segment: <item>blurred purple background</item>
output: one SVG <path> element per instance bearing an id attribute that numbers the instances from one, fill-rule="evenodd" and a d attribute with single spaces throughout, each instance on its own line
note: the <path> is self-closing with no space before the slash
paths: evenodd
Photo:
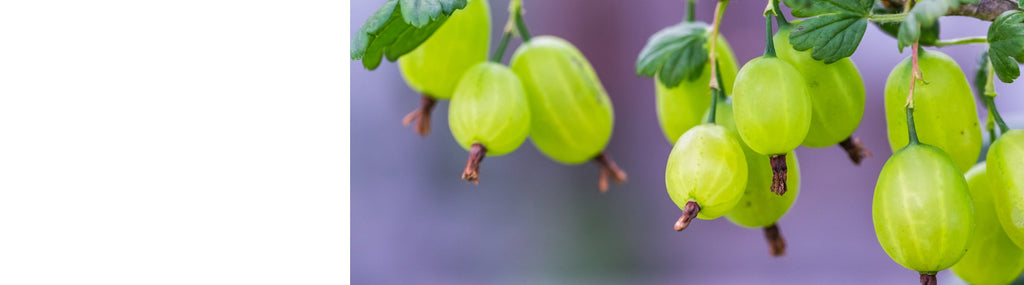
<path id="1" fill-rule="evenodd" d="M 364 69 L 358 61 L 351 62 L 352 90 L 352 281 L 356 284 L 892 284 L 917 284 L 917 273 L 896 264 L 883 252 L 874 235 L 870 207 L 876 176 L 891 153 L 886 138 L 882 99 L 885 80 L 892 68 L 910 53 L 900 54 L 895 41 L 871 25 L 854 58 L 865 80 L 868 99 L 863 121 L 856 134 L 875 155 L 859 167 L 852 165 L 840 148 L 797 149 L 803 180 L 799 199 L 779 224 L 789 247 L 784 258 L 770 258 L 761 230 L 738 227 L 723 218 L 711 221 L 697 220 L 683 233 L 671 229 L 680 212 L 665 193 L 664 168 L 671 146 L 663 137 L 656 118 L 653 81 L 634 74 L 634 60 L 651 34 L 684 18 L 684 1 L 652 0 L 622 1 L 569 0 L 551 1 L 525 0 L 526 20 L 534 35 L 556 35 L 572 42 L 589 58 L 613 101 L 616 117 L 614 133 L 607 151 L 629 174 L 630 182 L 612 186 L 608 194 L 597 193 L 597 165 L 565 166 L 547 159 L 529 141 L 510 155 L 485 159 L 480 186 L 459 179 L 468 154 L 456 144 L 447 127 L 447 101 L 440 103 L 434 115 L 433 133 L 422 139 L 400 123 L 402 117 L 417 106 L 420 98 L 403 82 L 396 65 L 386 62 L 373 73 Z M 721 32 L 729 39 L 741 64 L 764 53 L 763 1 L 734 1 L 726 13 Z M 941 38 L 986 35 L 988 23 L 970 18 L 943 18 Z M 1020 86 L 997 85 L 999 108 L 1010 121 L 1021 123 L 1024 104 Z M 940 50 L 957 59 L 971 81 L 982 45 L 945 47 Z M 383 0 L 352 2 L 352 34 L 382 4 Z M 491 1 L 493 50 L 507 17 L 507 1 Z M 701 1 L 697 7 L 698 20 L 711 22 L 715 1 Z M 943 285 L 960 283 L 948 270 L 938 276 Z M 519 41 L 515 39 L 506 55 L 506 63 Z"/>

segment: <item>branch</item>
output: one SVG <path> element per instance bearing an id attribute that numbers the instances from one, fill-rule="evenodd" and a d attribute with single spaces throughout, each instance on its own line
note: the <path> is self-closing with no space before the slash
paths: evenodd
<path id="1" fill-rule="evenodd" d="M 961 5 L 959 8 L 950 10 L 947 15 L 971 17 L 987 21 L 992 21 L 1005 11 L 1018 9 L 1018 3 L 1014 0 L 979 0 L 978 4 Z M 882 0 L 893 6 L 899 7 L 904 5 L 907 0 Z"/>

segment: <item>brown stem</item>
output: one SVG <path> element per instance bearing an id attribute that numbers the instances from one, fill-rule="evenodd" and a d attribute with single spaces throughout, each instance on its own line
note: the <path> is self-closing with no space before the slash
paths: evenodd
<path id="1" fill-rule="evenodd" d="M 921 273 L 920 276 L 920 281 L 921 285 L 937 285 L 937 278 L 935 274 L 929 274 Z"/>
<path id="2" fill-rule="evenodd" d="M 421 98 L 421 103 L 419 108 L 407 114 L 403 119 L 403 125 L 406 126 L 410 125 L 413 121 L 417 121 L 414 127 L 414 131 L 421 136 L 424 137 L 428 135 L 430 131 L 431 118 L 431 114 L 436 104 L 437 100 L 425 94 Z"/>
<path id="3" fill-rule="evenodd" d="M 770 156 L 770 162 L 773 172 L 773 176 L 771 188 L 772 192 L 773 192 L 780 196 L 786 193 L 787 189 L 787 170 L 786 157 L 785 153 L 780 155 L 774 155 Z"/>
<path id="4" fill-rule="evenodd" d="M 603 152 L 593 159 L 600 165 L 599 185 L 599 190 L 603 193 L 607 192 L 608 188 L 608 182 L 607 182 L 609 175 L 613 181 L 619 184 L 623 183 L 627 181 L 627 174 L 621 169 L 618 166 L 610 156 L 609 156 Z"/>
<path id="5" fill-rule="evenodd" d="M 1005 11 L 1019 9 L 1018 5 L 1015 0 L 979 0 L 979 3 L 975 4 L 962 5 L 958 8 L 952 9 L 949 10 L 947 15 L 964 16 L 971 17 L 987 21 L 992 21 Z M 883 3 L 891 6 L 894 5 L 903 6 L 908 0 L 883 0 Z"/>
<path id="6" fill-rule="evenodd" d="M 777 224 L 771 224 L 773 225 L 763 228 L 766 240 L 767 240 L 770 248 L 771 255 L 774 257 L 780 257 L 785 255 L 786 244 L 785 240 L 782 236 L 778 227 Z"/>
<path id="7" fill-rule="evenodd" d="M 486 147 L 479 143 L 474 143 L 471 147 L 469 154 L 469 158 L 465 169 L 462 175 L 462 179 L 475 184 L 478 184 L 479 172 L 480 165 L 485 157 L 486 155 Z"/>
<path id="8" fill-rule="evenodd" d="M 700 210 L 700 206 L 694 201 L 688 201 L 684 207 L 682 216 L 675 222 L 674 229 L 677 231 L 681 231 L 687 228 L 692 220 L 697 216 Z"/>
<path id="9" fill-rule="evenodd" d="M 872 154 L 869 150 L 864 147 L 860 139 L 851 136 L 838 144 L 847 152 L 848 156 L 855 165 L 860 165 L 864 159 L 872 156 Z"/>

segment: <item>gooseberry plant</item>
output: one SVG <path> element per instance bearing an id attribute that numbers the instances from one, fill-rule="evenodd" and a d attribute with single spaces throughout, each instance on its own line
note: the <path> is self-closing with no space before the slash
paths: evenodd
<path id="1" fill-rule="evenodd" d="M 863 117 L 866 95 L 861 75 L 850 57 L 857 50 L 870 23 L 897 39 L 894 51 L 911 55 L 894 67 L 886 82 L 884 98 L 889 144 L 893 151 L 878 177 L 872 204 L 872 216 L 879 244 L 896 263 L 920 273 L 921 284 L 936 284 L 935 274 L 948 268 L 971 284 L 1006 283 L 1024 270 L 1024 160 L 1024 130 L 1010 130 L 996 109 L 994 79 L 1010 84 L 1020 76 L 1019 63 L 1024 62 L 1024 0 L 768 0 L 762 15 L 741 15 L 765 17 L 765 55 L 740 65 L 719 29 L 730 0 L 717 0 L 712 24 L 695 21 L 695 0 L 688 0 L 685 20 L 653 34 L 636 59 L 636 74 L 653 78 L 660 127 L 673 147 L 667 159 L 665 178 L 668 195 L 683 213 L 673 226 L 678 232 L 688 227 L 694 218 L 713 219 L 724 216 L 741 227 L 763 228 L 772 256 L 783 256 L 786 245 L 777 222 L 793 204 L 800 188 L 799 164 L 793 150 L 800 146 L 818 148 L 838 145 L 855 165 L 872 155 L 853 134 Z M 373 71 L 385 58 L 398 64 L 409 86 L 421 95 L 421 106 L 402 121 L 424 137 L 430 131 L 430 113 L 440 99 L 450 99 L 449 126 L 457 142 L 471 153 L 461 178 L 476 183 L 484 156 L 509 154 L 529 138 L 542 153 L 560 163 L 571 165 L 592 161 L 601 166 L 598 188 L 605 192 L 608 179 L 623 183 L 627 176 L 604 151 L 613 131 L 614 113 L 608 94 L 586 57 L 567 40 L 551 36 L 532 37 L 525 22 L 521 0 L 510 1 L 509 20 L 495 50 L 488 61 L 490 8 L 486 0 L 388 0 L 363 25 L 352 41 L 352 58 Z M 985 44 L 973 87 L 987 111 L 987 124 L 982 127 L 966 75 L 957 63 L 935 48 L 967 44 Z M 939 18 L 962 15 L 991 22 L 986 35 L 959 39 L 940 39 Z M 511 39 L 518 34 L 522 41 L 507 66 L 501 63 Z M 987 154 L 981 154 L 983 128 L 994 142 Z M 782 12 L 782 3 L 790 9 L 791 19 Z"/>

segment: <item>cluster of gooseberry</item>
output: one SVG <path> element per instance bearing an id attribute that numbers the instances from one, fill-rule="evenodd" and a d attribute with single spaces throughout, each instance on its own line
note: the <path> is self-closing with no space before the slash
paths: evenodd
<path id="1" fill-rule="evenodd" d="M 855 165 L 871 155 L 853 135 L 861 121 L 865 106 L 865 88 L 858 69 L 848 57 L 852 52 L 820 34 L 811 35 L 802 22 L 815 20 L 820 30 L 823 16 L 851 25 L 869 20 L 910 48 L 912 55 L 895 66 L 886 82 L 884 98 L 889 144 L 893 151 L 879 175 L 873 197 L 872 216 L 879 244 L 896 263 L 920 273 L 921 284 L 936 284 L 935 273 L 949 268 L 971 284 L 1006 284 L 1024 272 L 1024 146 L 1024 130 L 1011 130 L 999 114 L 993 100 L 997 65 L 1004 67 L 1007 59 L 1024 53 L 1024 13 L 1000 0 L 869 0 L 831 1 L 785 0 L 787 6 L 800 5 L 800 15 L 817 18 L 787 21 L 777 0 L 769 0 L 764 15 L 766 41 L 764 55 L 740 66 L 719 28 L 729 0 L 719 0 L 712 25 L 694 21 L 694 0 L 690 0 L 687 20 L 653 35 L 637 61 L 638 74 L 655 77 L 656 108 L 662 130 L 673 147 L 666 164 L 665 178 L 668 195 L 683 213 L 673 226 L 677 232 L 687 228 L 694 218 L 715 219 L 723 216 L 739 226 L 763 229 L 772 256 L 784 256 L 786 245 L 777 222 L 792 206 L 800 190 L 800 167 L 793 150 L 800 146 L 819 148 L 839 145 Z M 430 130 L 430 114 L 439 99 L 450 99 L 449 126 L 457 142 L 471 154 L 461 178 L 477 183 L 483 157 L 509 154 L 529 138 L 540 151 L 555 161 L 573 165 L 595 160 L 601 167 L 599 189 L 606 191 L 608 178 L 623 183 L 627 177 L 603 151 L 611 136 L 614 116 L 608 95 L 587 59 L 571 43 L 553 36 L 531 37 L 523 20 L 521 0 L 511 1 L 509 19 L 499 44 L 488 62 L 490 15 L 487 0 L 431 0 L 436 6 L 399 7 L 405 1 L 391 0 L 363 27 L 372 30 L 357 37 L 359 56 L 376 53 L 365 65 L 376 67 L 384 53 L 399 65 L 408 85 L 423 95 L 420 108 L 406 116 L 403 122 L 424 137 Z M 987 42 L 994 36 L 1015 40 L 999 47 L 1000 56 L 983 55 L 975 87 L 988 111 L 988 133 L 994 142 L 981 163 L 982 131 L 970 85 L 960 67 L 946 54 L 920 47 Z M 988 39 L 939 41 L 936 18 L 953 12 L 993 21 Z M 500 62 L 513 35 L 523 39 L 507 67 Z M 423 7 L 454 11 L 417 20 Z M 989 17 L 993 9 L 1007 12 Z M 420 12 L 411 22 L 408 12 Z M 773 30 L 773 17 L 780 28 Z"/>
<path id="2" fill-rule="evenodd" d="M 461 178 L 478 184 L 480 165 L 486 155 L 499 156 L 515 151 L 528 137 L 539 150 L 553 160 L 570 165 L 593 161 L 601 166 L 598 188 L 603 192 L 608 190 L 608 178 L 622 184 L 628 177 L 604 151 L 612 133 L 614 114 L 608 95 L 590 64 L 580 51 L 566 40 L 552 36 L 531 37 L 523 20 L 521 2 L 513 1 L 510 6 L 510 18 L 499 44 L 489 62 L 486 57 L 489 44 L 490 16 L 488 1 L 483 0 L 469 0 L 464 9 L 455 11 L 438 30 L 413 51 L 398 58 L 399 67 L 409 86 L 423 94 L 420 107 L 406 116 L 403 121 L 406 125 L 415 122 L 414 131 L 425 137 L 430 129 L 430 114 L 438 99 L 450 99 L 449 126 L 456 141 L 471 154 Z M 523 41 L 512 57 L 509 68 L 501 63 L 506 48 L 514 34 L 519 34 Z"/>

